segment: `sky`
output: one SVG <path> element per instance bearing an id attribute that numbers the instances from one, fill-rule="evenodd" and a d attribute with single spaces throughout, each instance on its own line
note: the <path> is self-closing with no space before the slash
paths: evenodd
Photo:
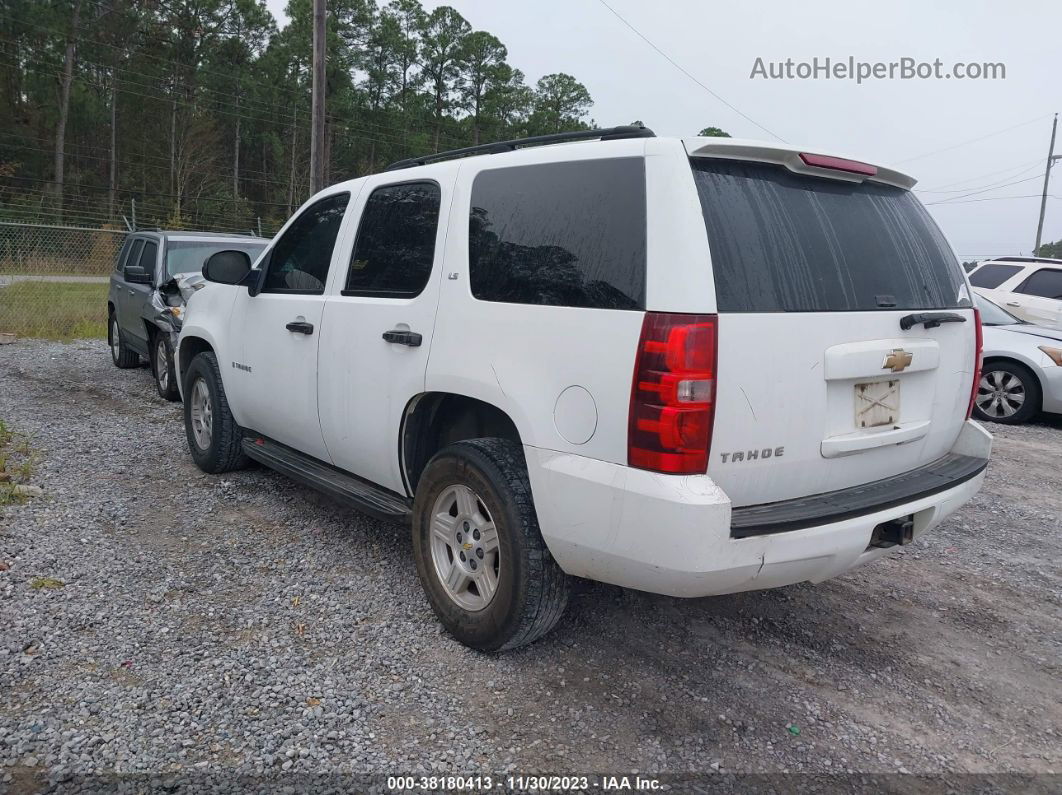
<path id="1" fill-rule="evenodd" d="M 899 169 L 919 180 L 915 188 L 963 261 L 1032 252 L 1054 113 L 1062 110 L 1059 49 L 1050 43 L 1062 23 L 1062 2 L 1042 0 L 1001 3 L 996 0 L 894 0 L 888 4 L 863 0 L 811 0 L 801 3 L 692 0 L 537 0 L 533 4 L 494 0 L 448 0 L 475 28 L 492 32 L 508 47 L 509 63 L 525 72 L 531 84 L 547 72 L 567 72 L 583 82 L 595 101 L 591 115 L 600 127 L 640 120 L 661 136 L 689 136 L 708 126 L 718 126 L 737 137 L 775 140 L 765 129 L 791 143 Z M 957 63 L 1003 63 L 1005 79 L 890 79 L 863 81 L 831 79 L 767 79 L 751 76 L 756 63 L 809 62 L 814 58 L 889 63 L 905 58 L 930 63 L 939 58 L 946 74 Z M 1062 239 L 1062 167 L 1052 174 L 1043 235 L 1044 242 Z M 286 0 L 266 0 L 282 27 Z M 422 0 L 428 10 L 444 3 Z M 1062 133 L 1054 151 L 1062 154 Z"/>

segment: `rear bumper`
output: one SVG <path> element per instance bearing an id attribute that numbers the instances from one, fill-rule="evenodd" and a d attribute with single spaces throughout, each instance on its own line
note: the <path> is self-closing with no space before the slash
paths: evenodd
<path id="1" fill-rule="evenodd" d="M 870 507 L 861 514 L 787 530 L 739 538 L 732 537 L 733 513 L 728 496 L 707 476 L 680 477 L 661 475 L 581 457 L 528 447 L 524 448 L 543 537 L 560 566 L 570 574 L 632 588 L 674 596 L 693 597 L 775 587 L 803 581 L 819 582 L 889 553 L 891 549 L 868 547 L 876 525 L 913 514 L 915 539 L 925 533 L 977 493 L 986 474 L 982 466 L 973 474 L 965 473 L 951 485 L 935 482 L 933 493 L 914 496 L 880 509 Z M 991 448 L 991 436 L 974 422 L 966 423 L 951 454 L 987 462 Z"/>

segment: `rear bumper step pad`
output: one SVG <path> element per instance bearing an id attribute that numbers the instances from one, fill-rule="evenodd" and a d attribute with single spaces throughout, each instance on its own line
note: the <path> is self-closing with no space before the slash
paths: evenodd
<path id="1" fill-rule="evenodd" d="M 950 489 L 978 475 L 987 467 L 988 460 L 951 453 L 924 466 L 892 477 L 845 489 L 779 502 L 735 508 L 732 513 L 731 538 L 743 538 L 792 531 L 836 522 L 876 512 Z"/>

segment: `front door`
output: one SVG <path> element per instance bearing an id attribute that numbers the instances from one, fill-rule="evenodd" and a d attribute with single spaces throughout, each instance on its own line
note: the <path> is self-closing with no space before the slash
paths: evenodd
<path id="1" fill-rule="evenodd" d="M 157 270 L 158 246 L 156 240 L 145 240 L 137 260 L 131 256 L 125 266 L 137 265 L 151 277 L 151 283 L 143 283 L 125 282 L 124 306 L 119 308 L 119 320 L 128 345 L 144 355 L 150 355 L 148 343 L 148 329 L 145 316 L 150 313 L 150 301 Z"/>
<path id="2" fill-rule="evenodd" d="M 343 192 L 325 196 L 303 210 L 282 232 L 262 260 L 261 290 L 256 296 L 241 290 L 234 304 L 230 332 L 234 361 L 218 363 L 228 369 L 226 387 L 241 410 L 240 420 L 245 427 L 322 460 L 329 461 L 317 409 L 317 366 L 318 344 L 321 337 L 325 290 L 350 193 Z"/>
<path id="3" fill-rule="evenodd" d="M 399 493 L 404 491 L 398 455 L 398 438 L 404 409 L 411 398 L 424 391 L 425 375 L 438 301 L 441 263 L 446 224 L 439 224 L 440 210 L 449 206 L 453 180 L 396 182 L 394 174 L 368 178 L 357 203 L 358 230 L 355 241 L 348 244 L 326 305 L 319 361 L 320 417 L 334 465 Z"/>

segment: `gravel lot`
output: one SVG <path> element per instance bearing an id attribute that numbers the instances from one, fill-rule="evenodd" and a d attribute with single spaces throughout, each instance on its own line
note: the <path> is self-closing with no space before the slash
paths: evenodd
<path id="1" fill-rule="evenodd" d="M 363 518 L 267 470 L 255 469 L 220 477 L 200 474 L 187 453 L 179 406 L 158 399 L 148 370 L 118 371 L 101 342 L 51 343 L 24 341 L 0 348 L 0 417 L 41 454 L 34 482 L 45 495 L 0 511 L 0 727 L 0 779 L 13 789 L 90 772 L 311 771 L 408 773 L 773 771 L 836 772 L 1062 772 L 1062 573 L 1058 545 L 1062 504 L 1062 421 L 1010 429 L 995 425 L 996 448 L 986 489 L 931 537 L 890 558 L 822 585 L 685 601 L 588 583 L 579 589 L 560 628 L 534 646 L 500 657 L 479 656 L 443 635 L 417 583 L 407 530 Z M 38 577 L 56 578 L 64 587 L 33 588 Z"/>

